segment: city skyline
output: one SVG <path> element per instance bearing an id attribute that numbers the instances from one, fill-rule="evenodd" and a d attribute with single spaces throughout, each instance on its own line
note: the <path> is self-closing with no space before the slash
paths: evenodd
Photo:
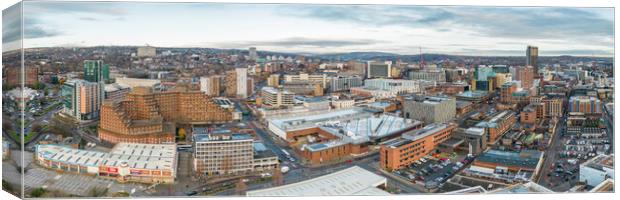
<path id="1" fill-rule="evenodd" d="M 72 47 L 105 46 L 137 46 L 148 45 L 160 47 L 186 47 L 244 49 L 253 46 L 261 50 L 295 53 L 313 53 L 317 54 L 372 51 L 402 54 L 418 54 L 421 48 L 424 53 L 483 56 L 522 56 L 523 46 L 530 45 L 541 47 L 540 56 L 572 55 L 577 56 L 613 56 L 613 8 L 522 7 L 440 6 L 356 5 L 260 4 L 178 3 L 114 2 L 35 2 L 24 2 L 24 47 Z M 17 49 L 19 42 L 19 27 L 11 29 L 5 27 L 3 33 L 3 45 L 4 51 Z M 3 12 L 4 26 L 10 26 L 20 19 L 14 6 Z"/>

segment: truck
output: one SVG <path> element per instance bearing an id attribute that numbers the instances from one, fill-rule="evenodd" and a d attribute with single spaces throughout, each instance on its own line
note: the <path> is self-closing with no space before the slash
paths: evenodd
<path id="1" fill-rule="evenodd" d="M 288 166 L 284 166 L 281 168 L 281 172 L 283 173 L 287 173 L 290 169 Z"/>

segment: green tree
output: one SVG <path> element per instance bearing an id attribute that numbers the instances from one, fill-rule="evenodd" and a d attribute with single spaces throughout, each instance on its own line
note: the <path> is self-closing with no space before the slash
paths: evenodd
<path id="1" fill-rule="evenodd" d="M 30 194 L 33 197 L 41 197 L 44 193 L 45 195 L 46 190 L 42 188 L 37 188 L 33 190 L 32 190 Z"/>

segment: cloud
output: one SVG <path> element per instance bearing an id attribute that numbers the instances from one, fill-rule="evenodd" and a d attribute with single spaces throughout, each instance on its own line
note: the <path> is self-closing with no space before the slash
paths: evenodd
<path id="1" fill-rule="evenodd" d="M 384 26 L 401 26 L 413 28 L 428 28 L 442 32 L 461 29 L 474 31 L 476 35 L 486 37 L 533 39 L 554 38 L 561 37 L 570 40 L 577 38 L 598 37 L 613 37 L 613 19 L 602 18 L 599 12 L 613 12 L 613 9 L 597 8 L 584 9 L 574 8 L 532 7 L 523 8 L 509 7 L 429 6 L 393 6 L 369 5 L 347 6 L 338 5 L 298 6 L 283 6 L 281 13 L 288 16 L 304 18 L 312 18 L 326 21 L 355 23 L 359 25 L 383 27 Z"/>
<path id="2" fill-rule="evenodd" d="M 24 11 L 30 13 L 64 13 L 68 14 L 81 13 L 92 14 L 107 15 L 116 16 L 129 14 L 123 7 L 127 5 L 127 3 L 119 2 L 70 2 L 38 1 L 30 2 L 26 1 L 24 4 Z"/>
<path id="3" fill-rule="evenodd" d="M 81 17 L 78 19 L 82 20 L 87 21 L 99 21 L 99 19 L 91 17 Z"/>
<path id="4" fill-rule="evenodd" d="M 2 18 L 3 22 L 2 29 L 2 38 L 3 44 L 12 42 L 21 39 L 21 11 L 20 13 L 21 8 L 21 4 L 16 4 L 2 11 Z"/>
<path id="5" fill-rule="evenodd" d="M 295 37 L 291 37 L 280 40 L 264 41 L 250 41 L 232 42 L 228 42 L 218 43 L 218 46 L 223 46 L 227 48 L 246 48 L 250 46 L 274 46 L 290 48 L 305 47 L 310 47 L 329 48 L 338 47 L 357 46 L 370 45 L 382 42 L 378 40 L 366 39 L 361 39 L 357 40 L 351 39 L 329 39 L 313 38 Z"/>

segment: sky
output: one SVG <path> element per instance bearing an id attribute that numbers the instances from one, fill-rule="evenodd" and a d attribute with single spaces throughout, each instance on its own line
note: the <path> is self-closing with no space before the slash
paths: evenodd
<path id="1" fill-rule="evenodd" d="M 526 7 L 415 6 L 381 5 L 322 5 L 274 4 L 172 3 L 118 2 L 49 2 L 27 1 L 23 3 L 24 21 L 24 47 L 81 47 L 103 45 L 129 45 L 136 46 L 149 45 L 159 47 L 198 47 L 246 49 L 252 46 L 262 50 L 296 53 L 336 53 L 370 51 L 404 54 L 433 53 L 487 56 L 523 56 L 527 45 L 538 46 L 540 56 L 570 55 L 579 56 L 613 56 L 614 45 L 613 8 Z M 19 47 L 19 9 L 10 8 L 3 10 L 3 50 L 12 50 Z"/>

